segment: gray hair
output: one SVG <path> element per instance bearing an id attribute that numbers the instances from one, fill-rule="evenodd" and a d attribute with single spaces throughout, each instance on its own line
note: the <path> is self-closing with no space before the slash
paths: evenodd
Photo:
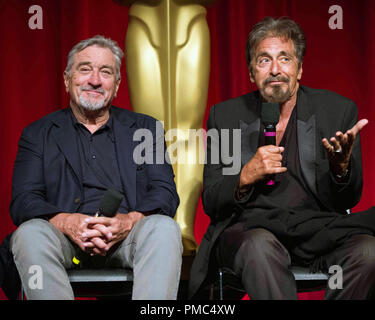
<path id="1" fill-rule="evenodd" d="M 116 80 L 121 79 L 121 74 L 120 70 L 121 66 L 121 60 L 124 55 L 122 49 L 118 46 L 117 42 L 109 38 L 104 38 L 106 37 L 99 35 L 94 36 L 94 37 L 87 39 L 81 41 L 72 48 L 68 55 L 67 61 L 67 65 L 65 71 L 70 78 L 71 74 L 71 69 L 74 62 L 74 55 L 79 52 L 91 46 L 98 46 L 103 48 L 107 48 L 111 50 L 115 57 L 116 63 Z"/>
<path id="2" fill-rule="evenodd" d="M 253 58 L 257 47 L 261 41 L 267 38 L 272 37 L 276 37 L 288 39 L 292 40 L 294 45 L 295 52 L 298 62 L 298 69 L 302 65 L 306 49 L 306 38 L 304 32 L 298 24 L 292 20 L 286 17 L 281 17 L 277 19 L 270 17 L 266 17 L 254 26 L 249 35 L 246 45 L 246 56 L 248 67 L 252 74 L 252 70 L 251 63 Z"/>

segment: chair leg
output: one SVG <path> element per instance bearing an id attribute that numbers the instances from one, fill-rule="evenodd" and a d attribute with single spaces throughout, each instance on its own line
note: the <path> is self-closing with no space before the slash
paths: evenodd
<path id="1" fill-rule="evenodd" d="M 214 288 L 215 284 L 213 284 L 215 283 L 211 284 L 209 294 L 209 300 L 214 300 Z"/>
<path id="2" fill-rule="evenodd" d="M 24 289 L 23 291 L 23 287 L 21 284 L 21 288 L 20 292 L 21 290 L 20 294 L 20 298 L 21 300 L 25 300 Z"/>

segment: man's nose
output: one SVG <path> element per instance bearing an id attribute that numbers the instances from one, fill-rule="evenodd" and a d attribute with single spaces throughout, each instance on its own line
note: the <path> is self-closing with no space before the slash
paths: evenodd
<path id="1" fill-rule="evenodd" d="M 271 75 L 276 76 L 280 73 L 280 67 L 278 61 L 275 60 L 273 61 L 272 62 L 270 71 Z"/>
<path id="2" fill-rule="evenodd" d="M 93 70 L 89 79 L 89 84 L 93 86 L 94 87 L 100 87 L 101 85 L 101 80 L 100 75 L 98 70 Z"/>

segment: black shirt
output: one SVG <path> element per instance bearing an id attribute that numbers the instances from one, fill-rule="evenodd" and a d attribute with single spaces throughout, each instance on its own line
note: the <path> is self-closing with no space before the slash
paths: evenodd
<path id="1" fill-rule="evenodd" d="M 93 215 L 98 210 L 100 200 L 104 193 L 108 189 L 114 189 L 125 195 L 122 183 L 117 160 L 115 137 L 113 133 L 113 120 L 111 115 L 105 124 L 92 134 L 83 124 L 79 123 L 71 111 L 72 121 L 76 132 L 77 138 L 83 185 L 83 198 L 77 212 Z M 125 196 L 117 212 L 128 213 L 128 204 Z"/>
<path id="2" fill-rule="evenodd" d="M 303 177 L 300 164 L 297 137 L 297 124 L 296 107 L 294 107 L 282 139 L 279 145 L 285 148 L 283 153 L 282 166 L 287 167 L 287 171 L 283 173 L 274 175 L 275 184 L 272 187 L 263 182 L 258 183 L 254 186 L 254 190 L 249 200 L 246 204 L 246 208 L 252 210 L 245 210 L 241 215 L 240 220 L 246 220 L 246 216 L 251 213 L 270 209 L 279 208 L 287 210 L 294 209 L 307 209 L 319 211 L 321 210 L 318 202 L 308 188 Z M 261 124 L 259 142 L 259 147 L 264 145 L 263 125 Z"/>

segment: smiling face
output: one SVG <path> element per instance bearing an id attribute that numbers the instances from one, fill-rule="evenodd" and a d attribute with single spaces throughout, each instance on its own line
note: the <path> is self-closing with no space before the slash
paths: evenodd
<path id="1" fill-rule="evenodd" d="M 293 40 L 276 37 L 269 37 L 261 41 L 257 47 L 255 53 L 253 60 L 251 62 L 251 67 L 250 78 L 252 82 L 256 84 L 263 98 L 268 102 L 283 103 L 291 99 L 296 97 L 299 86 L 298 82 L 302 76 L 302 64 L 299 68 L 298 60 L 295 54 Z"/>
<path id="2" fill-rule="evenodd" d="M 115 57 L 110 49 L 97 46 L 90 46 L 75 54 L 74 61 L 70 71 L 70 76 L 66 71 L 64 74 L 64 81 L 67 92 L 70 94 L 70 103 L 72 108 L 82 108 L 91 111 L 98 110 L 109 107 L 118 90 L 120 79 L 116 80 L 116 62 Z"/>

